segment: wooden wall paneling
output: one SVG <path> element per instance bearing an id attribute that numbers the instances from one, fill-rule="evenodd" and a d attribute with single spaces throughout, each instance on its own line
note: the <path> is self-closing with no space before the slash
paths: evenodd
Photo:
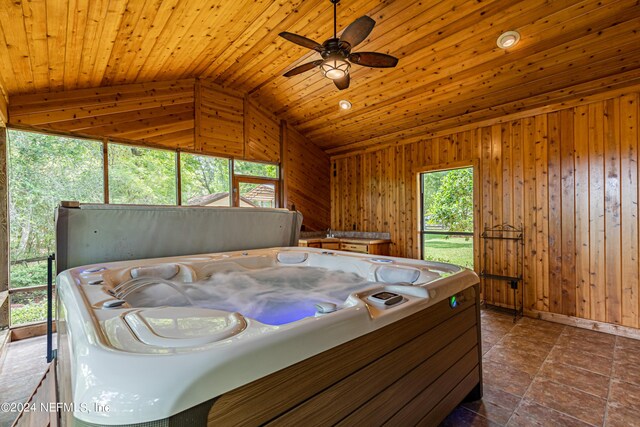
<path id="1" fill-rule="evenodd" d="M 244 157 L 263 161 L 274 162 L 276 163 L 280 161 L 279 138 L 279 123 L 275 116 L 263 110 L 251 100 L 247 100 L 244 105 L 245 146 L 245 152 Z"/>
<path id="2" fill-rule="evenodd" d="M 201 80 L 200 85 L 201 90 L 200 127 L 199 133 L 202 141 L 203 153 L 228 155 L 235 157 L 243 157 L 244 151 L 244 107 L 243 94 L 223 88 L 206 80 Z"/>
<path id="3" fill-rule="evenodd" d="M 470 145 L 467 159 L 475 159 L 474 170 L 474 234 L 473 239 L 474 261 L 475 272 L 480 273 L 482 270 L 482 253 L 484 249 L 480 238 L 483 227 L 483 222 L 482 205 L 484 196 L 484 192 L 482 182 L 482 164 L 478 159 L 482 158 L 481 130 L 474 131 L 469 131 L 470 137 Z M 481 298 L 484 300 L 484 290 L 482 286 L 480 288 L 482 294 Z"/>
<path id="4" fill-rule="evenodd" d="M 49 130 L 74 133 L 92 137 L 110 137 L 124 140 L 145 142 L 170 148 L 178 148 L 194 150 L 194 80 L 182 80 L 178 81 L 136 84 L 102 88 L 16 96 L 13 100 L 10 111 L 12 125 L 32 127 L 45 131 Z M 188 133 L 192 137 L 185 137 Z"/>
<path id="5" fill-rule="evenodd" d="M 363 175 L 362 158 L 359 156 L 354 156 L 354 167 L 355 179 L 354 188 L 356 188 L 356 192 L 354 195 L 354 208 L 357 212 L 356 221 L 357 224 L 362 224 L 364 221 L 364 196 L 363 192 L 358 190 L 362 188 L 363 184 Z"/>
<path id="6" fill-rule="evenodd" d="M 194 146 L 194 150 L 198 152 L 203 151 L 203 146 L 202 139 L 200 134 L 200 130 L 202 126 L 202 92 L 201 83 L 200 79 L 196 79 L 194 85 L 194 126 L 193 130 Z"/>
<path id="7" fill-rule="evenodd" d="M 406 178 L 404 169 L 406 160 L 405 155 L 405 147 L 399 146 L 401 147 L 395 147 L 395 152 L 394 157 L 396 172 L 398 178 L 397 199 L 398 207 L 399 207 L 396 227 L 397 241 L 396 245 L 398 253 L 405 252 L 414 252 L 405 246 L 407 245 L 406 234 L 412 230 L 407 230 L 407 208 L 405 200 L 406 190 Z M 409 170 L 413 170 L 410 164 L 409 166 Z"/>
<path id="8" fill-rule="evenodd" d="M 620 175 L 621 179 L 621 232 L 622 264 L 621 268 L 622 282 L 622 324 L 633 327 L 640 327 L 639 308 L 640 299 L 639 290 L 639 272 L 638 219 L 638 193 L 639 189 L 638 182 L 638 124 L 639 98 L 637 94 L 620 97 L 620 127 L 621 161 Z"/>
<path id="9" fill-rule="evenodd" d="M 408 255 L 413 258 L 421 258 L 422 250 L 420 249 L 421 239 L 417 233 L 420 229 L 417 227 L 412 227 L 413 221 L 420 221 L 419 217 L 420 213 L 419 203 L 422 203 L 419 199 L 419 189 L 418 178 L 414 172 L 416 166 L 414 160 L 416 157 L 416 150 L 421 149 L 416 145 L 404 146 L 405 158 L 407 161 L 404 165 L 412 169 L 405 169 L 405 174 L 407 194 L 405 196 L 405 204 L 407 211 L 406 219 L 408 220 L 406 226 Z M 421 151 L 424 152 L 424 144 Z"/>
<path id="10" fill-rule="evenodd" d="M 503 224 L 502 211 L 502 200 L 503 196 L 502 183 L 502 125 L 495 125 L 491 127 L 491 170 L 490 168 L 492 190 L 491 195 L 491 220 L 494 227 Z M 501 240 L 491 240 L 492 256 L 492 263 L 490 266 L 490 272 L 500 273 L 503 263 L 503 251 L 504 245 Z M 505 305 L 507 295 L 506 288 L 507 284 L 503 281 L 493 280 L 494 301 L 499 305 Z"/>
<path id="11" fill-rule="evenodd" d="M 524 181 L 523 158 L 524 152 L 522 135 L 523 129 L 522 120 L 512 121 L 511 131 L 512 153 L 512 170 L 513 180 L 512 184 L 513 198 L 513 211 L 512 224 L 516 227 L 522 229 L 524 223 L 523 219 L 524 213 Z M 522 279 L 520 293 L 525 293 L 524 276 L 524 267 L 521 256 L 516 256 L 523 254 L 524 246 L 521 242 L 512 242 L 512 270 L 510 274 L 514 275 L 518 273 L 524 278 Z"/>
<path id="12" fill-rule="evenodd" d="M 303 223 L 307 230 L 325 230 L 331 226 L 331 204 L 332 196 L 337 190 L 337 180 L 333 177 L 328 156 L 296 131 L 287 126 L 283 126 L 286 132 L 284 136 L 286 142 L 285 149 L 282 154 L 284 166 L 285 208 L 291 208 L 292 203 L 303 215 Z"/>
<path id="13" fill-rule="evenodd" d="M 481 131 L 481 154 L 482 190 L 482 232 L 486 229 L 494 227 L 491 211 L 492 198 L 491 167 L 492 160 L 491 155 L 492 141 L 491 128 L 483 128 Z M 493 253 L 494 245 L 493 240 L 481 240 L 477 242 L 481 245 L 482 260 L 481 271 L 493 267 Z M 493 289 L 494 281 L 490 279 L 482 279 L 483 285 L 483 294 L 485 301 L 494 304 L 495 302 Z"/>
<path id="14" fill-rule="evenodd" d="M 549 253 L 549 273 L 548 280 L 550 284 L 549 297 L 550 304 L 549 309 L 554 312 L 562 312 L 562 288 L 561 284 L 562 280 L 562 226 L 561 207 L 562 203 L 561 150 L 560 146 L 562 137 L 560 127 L 560 121 L 559 112 L 555 112 L 548 115 L 548 179 L 549 229 L 548 239 Z"/>
<path id="15" fill-rule="evenodd" d="M 560 214 L 561 218 L 561 290 L 562 306 L 556 308 L 565 315 L 576 316 L 576 241 L 575 237 L 576 231 L 576 223 L 575 196 L 576 192 L 574 176 L 575 167 L 575 157 L 574 140 L 575 136 L 574 121 L 575 113 L 573 109 L 559 111 L 560 138 L 561 198 Z M 555 289 L 554 284 L 550 282 L 550 288 Z"/>
<path id="16" fill-rule="evenodd" d="M 501 220 L 523 225 L 525 234 L 524 257 L 525 308 L 528 313 L 542 312 L 552 315 L 570 316 L 627 327 L 640 327 L 638 220 L 638 122 L 640 114 L 637 92 L 622 94 L 614 92 L 610 98 L 512 120 L 508 123 L 487 125 L 469 131 L 476 136 L 470 159 L 466 159 L 466 129 L 411 142 L 334 158 L 338 178 L 334 185 L 334 219 L 336 223 L 355 221 L 360 230 L 368 214 L 372 217 L 368 229 L 374 231 L 391 231 L 394 241 L 416 236 L 420 219 L 417 211 L 412 212 L 404 223 L 397 219 L 404 209 L 419 209 L 417 171 L 451 168 L 452 160 L 478 162 L 477 192 L 479 229 Z M 507 271 L 513 264 L 513 248 L 488 243 L 487 254 L 477 253 L 480 269 L 486 256 L 487 266 Z M 506 288 L 497 282 L 483 281 L 483 296 L 486 302 L 498 305 L 514 304 Z M 335 208 L 345 200 L 345 194 L 363 198 L 364 212 L 352 215 L 348 207 Z M 355 167 L 348 161 L 350 157 L 357 158 L 356 165 L 362 168 L 362 177 L 351 179 L 345 168 Z M 419 256 L 406 244 L 396 244 L 394 250 L 398 256 Z M 389 158 L 404 152 L 405 160 L 390 165 Z M 474 244 L 478 247 L 482 241 L 476 237 Z M 408 181 L 403 191 L 402 176 Z M 384 220 L 389 220 L 389 230 L 385 229 Z M 409 157 L 415 162 L 409 168 Z"/>
<path id="17" fill-rule="evenodd" d="M 589 105 L 575 107 L 574 123 L 575 145 L 575 153 L 574 157 L 575 167 L 575 248 L 576 258 L 575 262 L 576 270 L 576 316 L 586 318 L 591 318 L 591 305 L 590 234 L 590 190 L 589 141 Z"/>
<path id="18" fill-rule="evenodd" d="M 589 197 L 590 269 L 590 304 L 592 320 L 606 321 L 605 301 L 606 297 L 605 256 L 605 208 L 604 204 L 605 182 L 603 121 L 604 121 L 603 102 L 599 102 L 589 105 L 588 117 L 589 123 Z"/>
<path id="19" fill-rule="evenodd" d="M 535 127 L 536 165 L 536 213 L 537 235 L 536 257 L 537 261 L 536 266 L 537 270 L 536 275 L 537 278 L 536 285 L 542 298 L 542 311 L 548 311 L 549 303 L 549 285 L 548 276 L 549 272 L 548 253 L 548 237 L 549 233 L 548 212 L 548 150 L 547 115 L 535 116 Z"/>
<path id="20" fill-rule="evenodd" d="M 500 171 L 502 200 L 501 205 L 501 209 L 502 223 L 513 225 L 513 208 L 512 204 L 513 194 L 512 178 L 513 180 L 512 165 L 512 155 L 511 122 L 500 125 L 501 136 L 502 162 Z M 513 245 L 508 241 L 501 241 L 501 248 L 500 252 L 501 260 L 499 268 L 500 274 L 504 275 L 508 275 L 512 274 L 513 266 L 513 253 L 512 249 Z M 503 291 L 503 303 L 509 306 L 514 304 L 513 292 L 511 291 L 508 283 L 504 282 L 502 287 Z"/>
<path id="21" fill-rule="evenodd" d="M 620 169 L 620 110 L 619 99 L 611 99 L 604 102 L 604 126 L 603 130 L 604 138 L 605 166 L 605 260 L 606 312 L 605 321 L 609 323 L 621 324 L 621 296 L 622 292 L 621 273 L 621 200 L 620 186 L 621 182 Z"/>

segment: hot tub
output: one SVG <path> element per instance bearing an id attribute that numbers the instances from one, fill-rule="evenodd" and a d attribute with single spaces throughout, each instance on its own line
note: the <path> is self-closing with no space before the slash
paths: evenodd
<path id="1" fill-rule="evenodd" d="M 466 396 L 481 393 L 477 276 L 472 271 L 452 265 L 398 258 L 290 247 L 96 264 L 69 269 L 58 275 L 58 378 L 60 399 L 71 407 L 64 421 L 78 425 L 190 425 L 255 425 L 267 423 L 318 425 L 334 424 L 430 422 L 441 419 Z"/>

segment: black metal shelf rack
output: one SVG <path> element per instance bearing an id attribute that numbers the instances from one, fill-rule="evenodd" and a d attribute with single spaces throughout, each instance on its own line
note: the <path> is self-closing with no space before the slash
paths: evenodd
<path id="1" fill-rule="evenodd" d="M 502 281 L 508 282 L 513 292 L 514 309 L 513 307 L 514 323 L 523 315 L 524 303 L 523 260 L 524 232 L 521 225 L 519 229 L 506 223 L 492 227 L 486 227 L 480 236 L 483 241 L 483 266 L 480 275 L 482 279 Z M 495 241 L 503 241 L 512 242 L 515 249 L 515 271 L 509 271 L 508 267 L 502 268 L 502 271 L 498 272 L 491 271 L 488 265 L 488 244 L 492 244 L 492 252 L 495 256 L 492 243 Z M 520 302 L 517 297 L 518 289 L 520 289 Z M 512 253 L 508 251 L 505 255 L 505 259 Z"/>

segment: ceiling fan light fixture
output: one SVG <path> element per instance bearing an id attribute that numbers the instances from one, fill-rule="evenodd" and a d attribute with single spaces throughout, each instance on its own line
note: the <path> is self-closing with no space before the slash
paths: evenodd
<path id="1" fill-rule="evenodd" d="M 352 108 L 352 104 L 347 100 L 340 100 L 338 104 L 339 104 L 339 108 L 342 110 L 348 110 Z"/>
<path id="2" fill-rule="evenodd" d="M 506 49 L 515 46 L 519 42 L 520 38 L 520 34 L 516 31 L 506 31 L 499 36 L 497 40 L 497 46 L 503 49 Z"/>
<path id="3" fill-rule="evenodd" d="M 349 73 L 350 65 L 345 59 L 337 57 L 329 57 L 319 66 L 322 72 L 324 77 L 334 80 L 340 79 L 344 77 Z"/>

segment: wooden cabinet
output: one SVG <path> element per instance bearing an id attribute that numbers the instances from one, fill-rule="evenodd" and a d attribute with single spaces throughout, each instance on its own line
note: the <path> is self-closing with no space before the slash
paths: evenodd
<path id="1" fill-rule="evenodd" d="M 340 250 L 340 246 L 342 245 L 338 242 L 322 242 L 322 246 L 320 246 L 324 249 L 333 250 Z"/>
<path id="2" fill-rule="evenodd" d="M 298 246 L 318 248 L 329 250 L 338 250 L 379 255 L 389 255 L 389 241 L 381 240 L 355 239 L 338 239 L 334 238 L 328 239 L 322 239 L 317 238 L 313 239 L 301 239 Z"/>
<path id="3" fill-rule="evenodd" d="M 340 249 L 346 251 L 358 252 L 363 253 L 369 253 L 368 246 L 370 245 L 365 244 L 343 243 L 340 244 Z"/>

